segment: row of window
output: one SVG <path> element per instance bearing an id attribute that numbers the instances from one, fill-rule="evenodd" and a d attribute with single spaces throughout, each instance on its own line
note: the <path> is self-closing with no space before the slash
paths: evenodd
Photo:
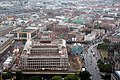
<path id="1" fill-rule="evenodd" d="M 62 68 L 67 68 L 67 66 L 24 66 L 21 68 L 28 69 L 36 69 L 49 68 L 55 68 L 53 69 L 58 68 L 64 69 Z"/>
<path id="2" fill-rule="evenodd" d="M 51 51 L 48 50 L 44 51 L 31 51 L 31 53 L 58 53 L 58 51 Z"/>
<path id="3" fill-rule="evenodd" d="M 50 61 L 46 60 L 42 60 L 36 61 L 31 60 L 27 61 L 27 62 L 31 63 L 29 62 L 34 63 L 44 63 L 42 62 L 47 63 L 52 62 L 56 63 L 55 62 L 59 63 L 64 62 L 68 62 L 65 60 L 66 61 L 62 60 L 61 61 L 59 60 L 54 61 L 56 60 L 48 60 Z"/>
<path id="4" fill-rule="evenodd" d="M 36 59 L 31 60 L 33 59 L 28 59 L 27 62 L 65 62 L 69 60 L 67 59 L 37 59 L 35 60 Z M 21 60 L 24 62 L 24 59 Z"/>
<path id="5" fill-rule="evenodd" d="M 45 51 L 47 52 L 31 52 L 31 54 L 35 54 L 46 55 L 44 54 L 49 55 L 54 54 L 58 54 L 58 52 L 49 52 Z"/>
<path id="6" fill-rule="evenodd" d="M 34 65 L 32 66 L 37 65 L 42 66 L 43 65 L 47 65 L 45 66 L 50 65 L 50 66 L 57 65 L 67 65 L 67 63 L 22 63 L 22 65 Z"/>

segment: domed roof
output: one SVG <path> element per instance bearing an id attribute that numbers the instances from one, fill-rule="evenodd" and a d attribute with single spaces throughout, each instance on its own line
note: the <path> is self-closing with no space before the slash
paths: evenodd
<path id="1" fill-rule="evenodd" d="M 72 54 L 77 54 L 75 53 L 79 54 L 82 54 L 83 50 L 83 49 L 80 45 L 76 44 L 77 45 L 73 46 L 72 50 Z"/>

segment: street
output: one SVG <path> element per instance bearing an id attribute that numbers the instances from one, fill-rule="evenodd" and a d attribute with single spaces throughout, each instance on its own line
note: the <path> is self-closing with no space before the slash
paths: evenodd
<path id="1" fill-rule="evenodd" d="M 18 48 L 21 47 L 22 44 L 20 42 L 16 42 L 2 53 L 4 54 L 0 56 L 0 70 L 2 70 L 3 64 L 9 55 L 13 54 L 13 50 L 17 48 L 18 46 Z"/>
<path id="2" fill-rule="evenodd" d="M 98 43 L 97 43 L 93 45 L 90 45 L 90 46 L 84 54 L 85 66 L 87 70 L 88 71 L 89 71 L 92 76 L 92 80 L 101 80 L 100 73 L 99 75 L 99 70 L 97 66 L 97 61 L 100 57 L 101 56 L 97 54 L 96 55 L 96 51 L 93 50 L 94 47 L 98 45 Z M 93 53 L 94 52 L 95 52 L 95 57 L 94 55 L 93 57 Z M 94 51 L 92 52 L 91 51 L 92 48 L 92 51 Z"/>
<path id="3" fill-rule="evenodd" d="M 10 53 L 12 53 L 12 52 L 14 48 L 15 47 L 11 46 L 6 50 L 5 49 L 5 53 L 4 51 L 3 54 L 0 58 L 0 70 L 2 70 L 3 64 L 7 58 Z"/>

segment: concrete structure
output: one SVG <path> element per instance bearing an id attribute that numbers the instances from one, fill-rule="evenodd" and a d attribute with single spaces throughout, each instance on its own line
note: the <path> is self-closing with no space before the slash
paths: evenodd
<path id="1" fill-rule="evenodd" d="M 40 41 L 38 40 L 33 40 L 35 41 L 28 40 L 26 43 L 25 48 L 24 46 L 24 50 L 21 56 L 20 62 L 20 66 L 22 70 L 34 70 L 32 71 L 37 70 L 68 70 L 69 66 L 68 65 L 68 55 L 66 47 L 66 41 L 64 40 L 57 40 L 50 43 L 40 43 Z"/>
<path id="2" fill-rule="evenodd" d="M 0 37 L 0 57 L 4 51 L 10 46 L 12 46 L 10 45 L 14 42 L 13 38 L 14 40 L 14 35 L 12 34 L 7 34 L 4 36 Z"/>
<path id="3" fill-rule="evenodd" d="M 13 65 L 15 58 L 14 56 L 9 56 L 5 61 L 3 64 L 3 69 L 5 69 L 3 70 L 8 69 Z"/>
<path id="4" fill-rule="evenodd" d="M 93 41 L 91 40 L 95 39 L 96 34 L 89 34 L 84 37 L 84 41 Z"/>
<path id="5" fill-rule="evenodd" d="M 2 36 L 6 34 L 7 34 L 13 30 L 13 26 L 11 26 L 5 25 L 7 26 L 1 25 L 0 28 L 0 36 Z M 2 27 L 1 28 L 1 26 L 2 26 Z"/>
<path id="6" fill-rule="evenodd" d="M 51 38 L 55 37 L 53 32 L 51 31 L 41 31 L 41 32 L 37 34 L 38 38 Z"/>
<path id="7" fill-rule="evenodd" d="M 94 34 L 98 35 L 99 36 L 105 34 L 105 30 L 103 29 L 95 29 L 91 32 Z"/>
<path id="8" fill-rule="evenodd" d="M 112 74 L 111 75 L 111 80 L 120 80 L 120 71 L 116 71 Z"/>
<path id="9" fill-rule="evenodd" d="M 115 33 L 117 34 L 111 36 L 106 39 L 108 39 L 113 43 L 120 43 L 120 31 L 119 33 Z"/>
<path id="10" fill-rule="evenodd" d="M 36 36 L 38 29 L 26 28 L 27 29 L 18 28 L 16 29 L 15 29 L 10 33 L 13 34 L 14 34 L 14 38 L 17 39 L 24 39 L 25 40 L 30 39 Z"/>

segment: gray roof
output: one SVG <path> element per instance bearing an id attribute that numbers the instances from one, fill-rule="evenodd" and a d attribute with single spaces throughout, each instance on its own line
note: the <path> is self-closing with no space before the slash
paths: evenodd
<path id="1" fill-rule="evenodd" d="M 13 34 L 6 34 L 5 37 L 13 37 L 15 35 Z"/>
<path id="2" fill-rule="evenodd" d="M 0 46 L 4 44 L 9 38 L 5 37 L 0 37 Z"/>
<path id="3" fill-rule="evenodd" d="M 0 27 L 0 31 L 2 31 L 8 28 L 13 27 L 13 26 L 6 25 L 8 26 L 4 25 L 4 27 Z"/>
<path id="4" fill-rule="evenodd" d="M 120 80 L 120 71 L 115 71 L 114 75 L 117 79 L 115 80 Z"/>

